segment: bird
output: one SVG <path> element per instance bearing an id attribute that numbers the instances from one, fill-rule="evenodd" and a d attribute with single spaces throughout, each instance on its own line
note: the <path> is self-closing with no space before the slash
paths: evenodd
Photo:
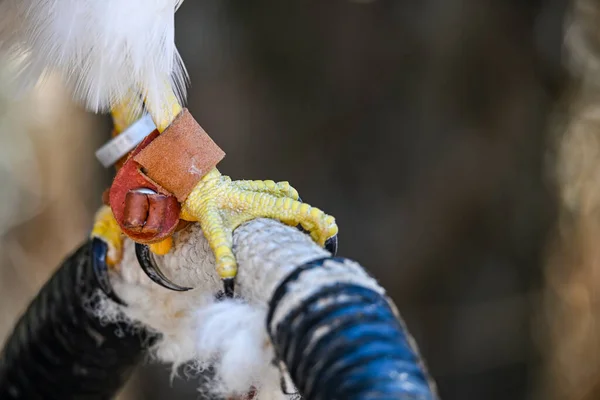
<path id="1" fill-rule="evenodd" d="M 183 161 L 185 147 L 174 152 L 157 144 L 171 132 L 177 131 L 178 122 L 187 117 L 198 132 L 195 122 L 185 107 L 189 77 L 175 42 L 175 14 L 184 0 L 0 0 L 0 56 L 9 64 L 19 91 L 26 91 L 42 83 L 48 74 L 57 74 L 72 94 L 73 99 L 93 113 L 110 113 L 113 119 L 114 133 L 117 137 L 147 115 L 151 118 L 156 129 L 144 139 L 148 148 L 152 146 L 165 165 Z M 256 218 L 271 218 L 302 229 L 315 241 L 333 252 L 337 250 L 338 227 L 334 217 L 302 201 L 297 191 L 287 182 L 275 182 L 271 180 L 233 180 L 219 171 L 215 166 L 199 174 L 197 180 L 182 197 L 174 194 L 183 188 L 177 185 L 158 193 L 144 186 L 130 187 L 120 199 L 142 199 L 146 216 L 129 230 L 117 211 L 123 202 L 110 201 L 97 211 L 90 237 L 93 243 L 94 269 L 104 292 L 114 300 L 123 303 L 110 287 L 109 272 L 117 270 L 121 258 L 124 238 L 134 240 L 139 263 L 151 279 L 168 289 L 182 291 L 192 289 L 172 282 L 161 273 L 154 258 L 168 253 L 172 246 L 173 230 L 190 223 L 199 223 L 215 256 L 216 271 L 223 282 L 224 294 L 233 296 L 237 264 L 232 247 L 232 231 L 242 224 Z M 178 214 L 168 231 L 144 240 L 134 232 L 151 231 L 149 206 L 154 198 L 166 210 L 177 210 Z M 144 151 L 141 144 L 127 157 L 109 191 L 111 199 L 117 198 L 128 171 L 149 179 L 155 169 L 144 170 L 132 154 Z"/>

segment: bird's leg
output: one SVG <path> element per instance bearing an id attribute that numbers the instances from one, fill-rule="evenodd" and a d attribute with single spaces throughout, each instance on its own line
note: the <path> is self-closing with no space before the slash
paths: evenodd
<path id="1" fill-rule="evenodd" d="M 121 258 L 123 234 L 113 215 L 109 206 L 103 206 L 96 214 L 94 226 L 91 235 L 92 238 L 97 238 L 103 241 L 107 244 L 107 249 L 106 262 L 109 268 L 117 265 Z M 120 104 L 112 108 L 111 115 L 113 122 L 113 136 L 119 135 L 131 125 L 142 117 L 144 106 L 141 96 L 137 92 L 132 90 L 123 100 Z M 170 237 L 161 242 L 149 245 L 152 252 L 158 255 L 163 255 L 168 253 L 172 246 L 172 240 Z M 169 102 L 173 105 L 170 113 L 162 113 L 162 115 L 175 116 L 182 110 L 173 93 L 173 99 Z M 167 121 L 172 117 L 167 117 L 160 121 L 159 131 L 163 131 L 168 125 Z"/>
<path id="2" fill-rule="evenodd" d="M 105 205 L 100 208 L 96 214 L 93 228 L 91 233 L 92 247 L 91 255 L 94 272 L 100 288 L 110 297 L 119 303 L 124 304 L 114 292 L 110 284 L 109 275 L 109 269 L 115 269 L 122 257 L 123 239 L 123 234 L 116 220 L 110 207 Z M 113 132 L 113 136 L 117 136 L 121 133 L 141 117 L 143 108 L 141 100 L 137 93 L 131 92 L 118 107 L 114 107 L 111 113 L 114 128 Z"/>
<path id="3" fill-rule="evenodd" d="M 210 245 L 215 254 L 217 272 L 222 279 L 227 280 L 235 278 L 237 271 L 237 264 L 231 248 L 233 230 L 244 223 L 257 218 L 272 218 L 292 226 L 301 225 L 319 245 L 324 246 L 327 240 L 336 236 L 338 232 L 338 228 L 333 217 L 326 214 L 320 210 L 300 201 L 297 192 L 286 183 L 278 185 L 271 181 L 232 181 L 229 177 L 221 175 L 216 169 L 204 177 L 188 197 L 182 208 L 182 219 L 199 222 Z"/>
<path id="4" fill-rule="evenodd" d="M 107 206 L 103 206 L 97 213 L 95 217 L 95 222 L 92 230 L 91 237 L 101 239 L 108 245 L 106 261 L 109 266 L 114 266 L 121 260 L 123 234 L 114 217 L 111 209 Z M 117 136 L 121 133 L 142 116 L 143 109 L 141 99 L 137 93 L 131 92 L 129 96 L 127 96 L 119 106 L 113 108 L 111 113 L 114 127 L 113 136 Z"/>
<path id="5" fill-rule="evenodd" d="M 234 181 L 214 168 L 203 176 L 182 204 L 180 219 L 199 223 L 209 244 L 215 255 L 216 271 L 223 280 L 225 293 L 229 295 L 233 295 L 233 284 L 237 271 L 237 263 L 232 250 L 232 233 L 238 226 L 255 218 L 272 218 L 292 226 L 302 227 L 319 245 L 323 246 L 334 238 L 337 247 L 337 236 L 338 229 L 334 218 L 311 206 L 301 202 L 297 191 L 287 182 L 239 180 Z M 119 262 L 122 234 L 109 209 L 102 209 L 98 216 L 92 236 L 102 238 L 108 245 L 110 254 L 107 258 L 109 265 Z M 145 245 L 140 244 L 136 245 L 139 261 L 154 281 L 172 290 L 183 290 L 188 289 L 169 282 L 154 263 L 151 252 L 157 255 L 167 254 L 173 245 L 170 237 L 161 242 L 149 245 L 150 252 L 144 249 Z M 146 99 L 146 107 L 160 133 L 168 128 L 175 118 L 182 112 L 182 108 L 171 88 L 167 87 L 171 94 L 168 103 L 159 107 L 154 105 Z M 124 108 L 117 107 L 112 113 L 116 129 L 124 129 L 135 121 L 135 114 Z"/>

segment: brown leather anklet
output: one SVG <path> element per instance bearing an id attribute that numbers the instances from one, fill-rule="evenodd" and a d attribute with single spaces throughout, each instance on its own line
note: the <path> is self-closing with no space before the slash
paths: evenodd
<path id="1" fill-rule="evenodd" d="M 224 158 L 225 154 L 195 120 L 185 108 L 167 129 L 144 149 L 132 158 L 141 165 L 145 174 L 151 179 L 175 195 L 180 202 L 184 202 L 187 197 L 201 179 L 209 172 Z"/>
<path id="2" fill-rule="evenodd" d="M 143 140 L 131 154 L 117 173 L 109 192 L 109 202 L 116 220 L 125 234 L 140 243 L 156 243 L 170 236 L 181 225 L 179 219 L 181 205 L 200 180 L 222 160 L 225 154 L 196 122 L 185 108 L 172 124 L 161 134 L 155 131 Z"/>

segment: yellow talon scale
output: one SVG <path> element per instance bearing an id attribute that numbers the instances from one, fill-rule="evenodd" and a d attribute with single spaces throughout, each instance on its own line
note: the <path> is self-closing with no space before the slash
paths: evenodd
<path id="1" fill-rule="evenodd" d="M 91 233 L 91 237 L 101 239 L 108 244 L 107 264 L 112 267 L 119 263 L 122 255 L 122 246 L 123 236 L 119 226 L 114 217 L 111 209 L 107 206 L 103 206 L 97 211 L 95 218 L 95 222 Z"/>
<path id="2" fill-rule="evenodd" d="M 323 246 L 326 240 L 338 234 L 338 228 L 333 217 L 299 200 L 298 192 L 287 182 L 245 180 L 235 181 L 223 175 L 215 168 L 203 177 L 182 205 L 181 219 L 199 223 L 209 244 L 215 255 L 217 272 L 222 279 L 233 278 L 237 275 L 237 264 L 232 249 L 232 235 L 234 230 L 242 224 L 256 218 L 272 218 L 292 226 L 300 225 L 307 231 L 315 242 Z M 121 254 L 123 235 L 109 208 L 104 206 L 97 214 L 92 236 L 101 238 L 108 244 L 110 265 L 116 264 Z M 118 133 L 134 122 L 141 116 L 139 112 L 127 108 L 129 104 L 135 104 L 135 98 L 112 110 L 112 115 L 115 122 L 115 129 Z M 148 108 L 160 132 L 165 130 L 182 109 L 173 93 L 170 106 L 161 112 L 153 112 L 152 107 Z M 163 255 L 168 253 L 172 245 L 172 238 L 149 246 L 154 254 Z"/>
<path id="3" fill-rule="evenodd" d="M 221 175 L 216 169 L 205 176 L 189 196 L 182 208 L 182 219 L 199 222 L 215 256 L 217 272 L 222 279 L 235 277 L 238 268 L 232 250 L 232 231 L 240 225 L 253 219 L 263 217 L 276 219 L 293 226 L 300 225 L 310 233 L 312 238 L 322 247 L 328 238 L 335 236 L 338 231 L 334 218 L 300 201 L 297 191 L 286 182 L 276 183 L 272 181 L 232 181 L 229 177 Z"/>

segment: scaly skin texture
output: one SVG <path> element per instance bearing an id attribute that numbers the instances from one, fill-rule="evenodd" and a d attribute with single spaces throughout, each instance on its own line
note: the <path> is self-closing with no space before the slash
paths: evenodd
<path id="1" fill-rule="evenodd" d="M 113 215 L 111 208 L 108 206 L 102 206 L 96 214 L 95 221 L 91 235 L 92 238 L 99 238 L 105 241 L 108 245 L 107 264 L 110 266 L 114 266 L 120 261 L 122 254 L 122 249 L 123 235 L 119 226 Z"/>
<path id="2" fill-rule="evenodd" d="M 237 265 L 232 249 L 232 231 L 242 224 L 256 218 L 263 217 L 277 219 L 289 225 L 295 226 L 299 224 L 309 232 L 311 236 L 322 247 L 327 239 L 337 234 L 338 230 L 333 217 L 327 215 L 320 210 L 300 201 L 297 191 L 286 182 L 276 183 L 272 181 L 232 181 L 229 177 L 221 175 L 215 168 L 201 180 L 183 205 L 181 218 L 190 221 L 198 221 L 215 255 L 217 272 L 221 278 L 234 278 L 237 272 Z"/>
<path id="3" fill-rule="evenodd" d="M 217 272 L 221 278 L 234 278 L 237 272 L 237 264 L 232 249 L 232 232 L 242 224 L 256 218 L 272 218 L 292 226 L 301 225 L 319 245 L 323 246 L 327 240 L 338 233 L 338 228 L 333 217 L 305 203 L 300 202 L 298 192 L 287 182 L 235 180 L 223 175 L 215 168 L 203 177 L 182 205 L 181 219 L 200 223 L 205 236 L 215 255 Z M 101 238 L 107 242 L 110 250 L 107 259 L 109 265 L 116 265 L 120 260 L 123 236 L 109 208 L 104 206 L 97 214 L 92 236 Z M 165 130 L 182 109 L 174 94 L 168 108 L 157 113 L 148 108 L 160 133 Z M 141 116 L 137 113 L 127 109 L 127 105 L 136 102 L 124 102 L 123 106 L 115 108 L 112 113 L 116 131 L 120 132 Z M 149 246 L 155 254 L 163 255 L 168 253 L 172 245 L 172 239 L 168 239 Z"/>

